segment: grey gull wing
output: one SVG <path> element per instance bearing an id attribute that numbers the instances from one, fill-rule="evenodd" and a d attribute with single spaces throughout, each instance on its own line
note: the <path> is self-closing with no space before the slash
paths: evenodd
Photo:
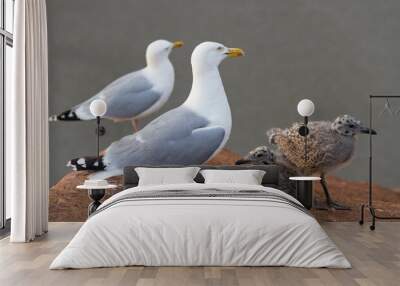
<path id="1" fill-rule="evenodd" d="M 151 122 L 144 128 L 135 134 L 124 137 L 120 140 L 111 144 L 107 150 L 104 159 L 104 163 L 111 169 L 120 169 L 126 166 L 133 165 L 148 164 L 152 165 L 161 164 L 179 164 L 183 165 L 194 164 L 201 164 L 208 160 L 211 156 L 218 148 L 224 139 L 225 131 L 222 127 L 216 126 L 209 126 L 209 121 L 188 108 L 181 106 L 162 115 Z"/>
<path id="2" fill-rule="evenodd" d="M 161 97 L 161 93 L 153 90 L 154 85 L 145 77 L 143 76 L 142 71 L 136 71 L 123 76 L 109 84 L 101 91 L 97 94 L 81 104 L 74 107 L 73 109 L 81 119 L 94 119 L 90 112 L 90 103 L 94 100 L 100 98 L 104 100 L 107 104 L 107 111 L 104 117 L 115 118 L 123 118 L 128 119 L 138 115 L 152 106 Z"/>

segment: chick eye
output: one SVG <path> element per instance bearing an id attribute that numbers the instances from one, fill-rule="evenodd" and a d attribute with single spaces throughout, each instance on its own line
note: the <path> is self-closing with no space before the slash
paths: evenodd
<path id="1" fill-rule="evenodd" d="M 220 51 L 224 49 L 222 48 L 224 47 L 220 46 L 216 49 Z"/>

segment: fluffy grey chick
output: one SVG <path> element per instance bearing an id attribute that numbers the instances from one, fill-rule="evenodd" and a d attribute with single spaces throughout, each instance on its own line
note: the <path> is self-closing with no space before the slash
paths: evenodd
<path id="1" fill-rule="evenodd" d="M 263 165 L 275 164 L 275 156 L 273 152 L 266 146 L 259 146 L 252 150 L 246 155 L 241 159 L 236 162 L 236 165 L 248 164 Z"/>
<path id="2" fill-rule="evenodd" d="M 325 178 L 326 173 L 333 171 L 342 167 L 352 159 L 355 149 L 356 135 L 361 134 L 376 134 L 375 131 L 363 126 L 360 121 L 349 115 L 344 115 L 336 118 L 333 122 L 327 121 L 315 121 L 308 124 L 310 132 L 306 139 L 299 134 L 298 130 L 301 124 L 297 122 L 287 129 L 279 129 L 275 128 L 268 131 L 267 134 L 270 144 L 275 147 L 276 162 L 293 170 L 302 175 L 309 175 L 318 174 L 321 178 L 321 182 L 326 198 L 327 206 L 337 209 L 350 209 L 332 201 Z M 304 140 L 307 140 L 308 155 L 306 161 L 304 154 Z"/>
<path id="3" fill-rule="evenodd" d="M 249 164 L 254 165 L 276 165 L 279 167 L 279 185 L 281 190 L 295 197 L 296 189 L 296 185 L 294 181 L 288 180 L 292 176 L 296 176 L 295 172 L 282 165 L 277 165 L 276 162 L 276 158 L 275 154 L 271 150 L 271 149 L 266 146 L 259 146 L 252 150 L 246 155 L 235 163 L 237 165 Z"/>

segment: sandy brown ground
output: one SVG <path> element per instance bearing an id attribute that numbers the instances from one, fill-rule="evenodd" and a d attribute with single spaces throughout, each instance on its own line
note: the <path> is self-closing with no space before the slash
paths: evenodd
<path id="1" fill-rule="evenodd" d="M 78 172 L 70 172 L 51 188 L 49 196 L 49 221 L 85 221 L 87 217 L 87 207 L 90 201 L 86 191 L 82 190 L 77 190 L 76 186 L 84 182 L 89 172 L 84 171 Z M 359 219 L 360 212 L 359 209 L 360 205 L 368 201 L 368 184 L 365 182 L 351 182 L 335 177 L 328 177 L 328 182 L 331 193 L 333 197 L 336 201 L 351 207 L 352 211 L 318 210 L 311 210 L 317 219 L 323 221 L 355 221 Z M 385 215 L 392 215 L 400 216 L 400 192 L 396 192 L 390 189 L 374 186 L 374 203 L 375 207 L 385 210 Z M 225 149 L 206 164 L 216 165 L 232 165 L 241 157 L 236 154 Z M 317 203 L 323 203 L 324 199 L 320 184 L 315 184 L 315 198 Z M 109 180 L 114 184 L 121 185 L 122 177 L 114 177 Z M 121 187 L 117 189 L 109 192 L 106 196 L 106 198 L 115 193 L 120 191 Z"/>
<path id="2" fill-rule="evenodd" d="M 321 210 L 312 210 L 313 214 L 320 220 L 325 221 L 354 221 L 359 220 L 360 214 L 360 205 L 368 202 L 368 182 L 361 182 L 347 181 L 337 177 L 329 176 L 328 179 L 329 188 L 334 200 L 343 204 L 351 207 L 352 211 L 339 211 L 331 210 L 327 211 Z M 373 185 L 373 202 L 374 206 L 377 210 L 377 215 L 390 216 L 395 216 L 400 217 L 400 193 L 388 188 L 384 188 L 377 185 Z M 315 184 L 316 202 L 324 202 L 324 196 L 320 184 Z"/>

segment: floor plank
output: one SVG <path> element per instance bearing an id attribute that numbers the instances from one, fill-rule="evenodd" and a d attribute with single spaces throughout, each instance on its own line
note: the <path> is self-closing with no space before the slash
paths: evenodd
<path id="1" fill-rule="evenodd" d="M 352 263 L 353 269 L 315 269 L 280 267 L 128 267 L 76 270 L 64 270 L 52 271 L 48 270 L 49 265 L 58 253 L 63 249 L 80 227 L 82 223 L 59 223 L 50 223 L 49 233 L 31 243 L 25 244 L 10 244 L 8 238 L 0 240 L 0 286 L 35 285 L 82 285 L 86 286 L 95 285 L 176 286 L 186 285 L 201 286 L 210 286 L 221 285 L 236 286 L 295 285 L 315 286 L 320 285 L 378 286 L 383 285 L 387 286 L 398 285 L 398 273 L 400 273 L 400 222 L 379 222 L 377 230 L 373 232 L 369 231 L 368 226 L 360 226 L 356 223 L 335 222 L 322 224 L 324 229 Z"/>

